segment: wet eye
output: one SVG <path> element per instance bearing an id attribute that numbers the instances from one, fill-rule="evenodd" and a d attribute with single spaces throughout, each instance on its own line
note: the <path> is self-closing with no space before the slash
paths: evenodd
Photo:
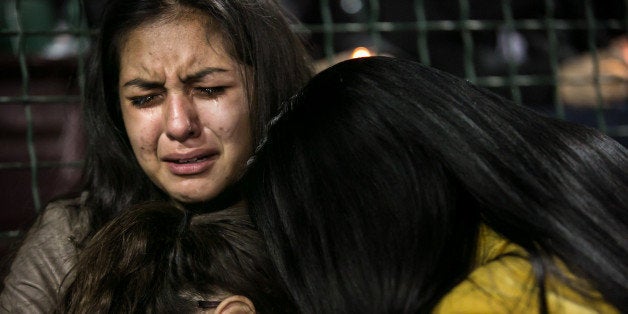
<path id="1" fill-rule="evenodd" d="M 217 86 L 219 87 L 199 87 L 194 89 L 197 95 L 211 98 L 216 97 L 220 95 L 225 91 L 226 87 L 222 86 Z"/>
<path id="2" fill-rule="evenodd" d="M 129 99 L 132 105 L 137 107 L 141 107 L 149 105 L 149 104 L 157 98 L 157 95 L 147 95 L 145 96 L 140 96 L 130 97 Z"/>

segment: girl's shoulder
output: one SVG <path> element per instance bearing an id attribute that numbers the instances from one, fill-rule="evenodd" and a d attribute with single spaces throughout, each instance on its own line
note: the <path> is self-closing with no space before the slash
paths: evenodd
<path id="1" fill-rule="evenodd" d="M 476 266 L 466 279 L 452 289 L 439 303 L 433 313 L 538 313 L 539 307 L 539 289 L 532 266 L 528 258 L 527 252 L 519 246 L 506 240 L 490 229 L 486 228 L 480 232 Z M 617 313 L 619 312 L 599 297 L 586 297 L 555 278 L 549 278 L 546 282 L 546 296 L 549 313 L 574 313 L 579 314 L 592 313 Z M 597 295 L 594 291 L 590 295 Z"/>
<path id="2" fill-rule="evenodd" d="M 4 279 L 4 288 L 0 296 L 0 309 L 9 312 L 32 313 L 43 313 L 48 312 L 56 306 L 58 293 L 65 289 L 65 280 L 76 260 L 77 246 L 88 233 L 89 223 L 89 215 L 88 210 L 84 205 L 87 194 L 83 193 L 80 197 L 56 200 L 48 204 L 38 217 L 25 236 L 13 260 L 8 274 Z"/>
<path id="3" fill-rule="evenodd" d="M 44 237 L 51 234 L 61 234 L 69 237 L 76 241 L 80 241 L 88 233 L 89 221 L 89 209 L 85 206 L 88 192 L 83 192 L 80 196 L 72 198 L 59 199 L 49 203 L 39 216 L 28 232 L 27 238 L 37 234 Z"/>

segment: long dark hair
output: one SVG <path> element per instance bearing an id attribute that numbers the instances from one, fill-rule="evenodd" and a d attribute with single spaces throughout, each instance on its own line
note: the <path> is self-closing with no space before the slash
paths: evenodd
<path id="1" fill-rule="evenodd" d="M 363 312 L 428 312 L 454 286 L 470 273 L 478 240 L 478 230 L 482 223 L 528 251 L 541 292 L 544 278 L 555 276 L 567 281 L 557 266 L 556 258 L 563 262 L 571 273 L 587 280 L 608 301 L 619 309 L 628 309 L 628 153 L 624 147 L 596 130 L 539 115 L 459 78 L 410 61 L 380 57 L 345 61 L 317 75 L 290 103 L 291 108 L 274 121 L 267 139 L 255 156 L 243 181 L 250 212 L 265 238 L 278 269 L 302 313 Z"/>
<path id="2" fill-rule="evenodd" d="M 252 224 L 245 208 L 228 208 L 220 211 L 193 216 L 185 211 L 165 203 L 148 203 L 125 211 L 105 225 L 89 242 L 79 256 L 78 262 L 68 278 L 72 281 L 63 298 L 58 311 L 65 313 L 191 313 L 199 309 L 197 298 L 214 300 L 225 294 L 248 296 L 260 313 L 293 313 L 294 308 L 268 256 L 264 242 Z"/>
<path id="3" fill-rule="evenodd" d="M 87 206 L 90 210 L 92 231 L 107 221 L 117 212 L 133 204 L 149 200 L 164 200 L 169 197 L 154 185 L 144 173 L 137 162 L 131 149 L 122 119 L 118 95 L 119 59 L 119 49 L 127 34 L 139 26 L 191 9 L 206 15 L 220 32 L 232 57 L 241 64 L 249 66 L 250 72 L 247 78 L 252 126 L 252 137 L 256 143 L 269 119 L 277 112 L 280 103 L 302 86 L 311 75 L 309 59 L 301 41 L 290 30 L 288 20 L 275 0 L 113 0 L 106 4 L 98 41 L 95 47 L 89 74 L 85 103 L 85 123 L 87 132 L 88 146 L 84 174 L 85 190 L 89 191 Z"/>

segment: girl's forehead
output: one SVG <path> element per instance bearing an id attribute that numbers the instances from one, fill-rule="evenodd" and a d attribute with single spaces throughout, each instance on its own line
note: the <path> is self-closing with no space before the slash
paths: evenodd
<path id="1" fill-rule="evenodd" d="M 228 35 L 219 22 L 213 18 L 208 14 L 196 9 L 186 8 L 169 12 L 165 12 L 160 16 L 149 20 L 136 26 L 121 34 L 117 46 L 117 55 L 120 62 L 125 57 L 126 53 L 125 49 L 132 47 L 138 43 L 138 39 L 143 40 L 144 44 L 149 38 L 160 42 L 155 47 L 161 49 L 169 49 L 175 51 L 183 50 L 185 45 L 171 45 L 192 36 L 195 37 L 186 43 L 199 46 L 207 45 L 216 52 L 224 53 L 231 59 L 238 63 L 242 63 L 236 52 L 232 37 Z M 205 53 L 206 49 L 198 49 L 197 53 L 200 55 Z"/>

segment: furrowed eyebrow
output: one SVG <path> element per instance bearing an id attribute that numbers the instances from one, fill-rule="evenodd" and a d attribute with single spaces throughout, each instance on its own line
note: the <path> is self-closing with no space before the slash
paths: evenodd
<path id="1" fill-rule="evenodd" d="M 154 89 L 163 88 L 163 83 L 149 81 L 137 78 L 129 81 L 124 84 L 123 87 L 135 86 L 144 89 Z"/>
<path id="2" fill-rule="evenodd" d="M 187 83 L 197 81 L 208 75 L 213 75 L 211 74 L 217 73 L 228 72 L 228 70 L 220 68 L 210 67 L 201 70 L 195 73 L 188 75 L 181 79 L 182 83 Z"/>
<path id="3" fill-rule="evenodd" d="M 199 71 L 186 76 L 184 78 L 180 79 L 183 83 L 187 83 L 197 81 L 208 75 L 211 75 L 215 73 L 229 72 L 225 69 L 212 67 L 208 67 L 203 69 Z M 145 79 L 136 78 L 124 83 L 123 87 L 135 86 L 144 89 L 154 89 L 163 88 L 163 83 L 159 82 L 144 80 Z"/>

